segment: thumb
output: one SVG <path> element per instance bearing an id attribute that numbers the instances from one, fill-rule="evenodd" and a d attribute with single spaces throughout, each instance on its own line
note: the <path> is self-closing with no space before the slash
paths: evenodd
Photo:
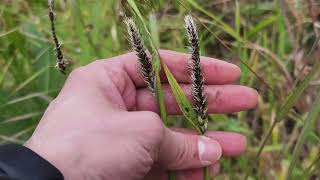
<path id="1" fill-rule="evenodd" d="M 199 168 L 204 166 L 208 166 L 214 163 L 220 159 L 222 152 L 221 146 L 217 141 L 204 136 L 195 135 L 189 134 L 185 134 L 173 131 L 167 128 L 166 127 L 164 134 L 164 138 L 161 145 L 159 154 L 159 158 L 158 160 L 161 165 L 170 170 L 177 170 L 193 168 Z"/>

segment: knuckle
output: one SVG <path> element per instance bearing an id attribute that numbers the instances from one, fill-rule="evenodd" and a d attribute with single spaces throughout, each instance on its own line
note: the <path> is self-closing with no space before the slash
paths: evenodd
<path id="1" fill-rule="evenodd" d="M 177 150 L 177 157 L 176 161 L 178 165 L 178 166 L 182 166 L 185 162 L 189 160 L 196 161 L 199 159 L 197 145 L 197 139 L 198 137 L 194 135 L 192 135 L 188 138 L 181 138 L 181 141 L 178 141 L 181 143 L 178 149 Z"/>
<path id="2" fill-rule="evenodd" d="M 207 99 L 209 105 L 210 104 L 214 106 L 214 107 L 218 107 L 221 102 L 222 99 L 221 99 L 223 91 L 221 89 L 217 89 L 210 95 L 209 95 Z"/>
<path id="3" fill-rule="evenodd" d="M 57 98 L 54 99 L 49 103 L 48 107 L 55 107 L 57 104 Z"/>
<path id="4" fill-rule="evenodd" d="M 141 127 L 145 129 L 142 130 L 149 134 L 150 136 L 162 134 L 164 133 L 164 126 L 158 114 L 155 113 L 150 111 L 145 111 L 143 114 L 144 118 L 141 118 L 145 125 Z"/>
<path id="5" fill-rule="evenodd" d="M 70 74 L 70 76 L 74 76 L 76 77 L 81 76 L 79 77 L 87 76 L 91 74 L 99 72 L 102 66 L 101 62 L 100 60 L 96 60 L 85 66 L 82 66 L 74 69 Z"/>
<path id="6" fill-rule="evenodd" d="M 91 67 L 95 69 L 98 68 L 99 70 L 102 66 L 103 68 L 103 62 L 104 64 L 103 60 L 96 60 L 92 62 L 85 67 L 87 67 L 91 68 Z"/>
<path id="7" fill-rule="evenodd" d="M 75 69 L 70 73 L 69 77 L 74 78 L 76 78 L 81 77 L 85 75 L 86 71 L 85 67 L 79 67 Z"/>
<path id="8" fill-rule="evenodd" d="M 70 73 L 69 78 L 74 79 L 91 79 L 97 76 L 102 75 L 101 72 L 101 66 L 98 66 L 98 63 L 92 62 L 94 63 L 92 63 L 88 65 L 76 68 Z"/>
<path id="9" fill-rule="evenodd" d="M 175 150 L 171 151 L 170 158 L 163 158 L 167 160 L 166 161 L 161 163 L 167 164 L 165 165 L 170 169 L 175 169 L 179 170 L 187 168 L 196 168 L 199 166 L 194 162 L 199 162 L 199 155 L 197 146 L 197 142 L 198 136 L 196 135 L 191 135 L 185 136 L 187 135 L 176 134 L 174 140 L 175 146 Z"/>
<path id="10" fill-rule="evenodd" d="M 150 111 L 146 111 L 145 114 L 147 118 L 148 116 L 148 124 L 149 122 L 151 126 L 154 127 L 163 127 L 162 121 L 161 120 L 158 114 L 154 112 Z"/>

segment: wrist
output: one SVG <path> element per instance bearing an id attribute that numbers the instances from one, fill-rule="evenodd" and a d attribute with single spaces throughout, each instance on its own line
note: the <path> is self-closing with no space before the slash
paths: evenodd
<path id="1" fill-rule="evenodd" d="M 77 156 L 76 153 L 78 151 L 72 151 L 71 145 L 68 146 L 71 148 L 57 148 L 60 147 L 66 147 L 61 144 L 62 143 L 53 145 L 52 141 L 48 141 L 46 142 L 50 142 L 50 146 L 49 143 L 41 144 L 43 143 L 37 143 L 31 139 L 30 139 L 22 146 L 24 146 L 36 153 L 55 167 L 62 173 L 65 179 L 65 180 L 74 179 L 80 179 L 78 180 L 84 179 L 80 177 L 81 172 L 79 167 L 81 167 L 80 158 L 74 158 Z"/>
<path id="2" fill-rule="evenodd" d="M 14 179 L 35 180 L 50 179 L 63 180 L 64 178 L 62 174 L 59 170 L 46 160 L 30 149 L 26 147 L 20 145 L 14 144 L 6 144 L 0 146 L 0 158 L 1 179 L 6 178 L 1 175 L 5 174 L 5 176 Z"/>

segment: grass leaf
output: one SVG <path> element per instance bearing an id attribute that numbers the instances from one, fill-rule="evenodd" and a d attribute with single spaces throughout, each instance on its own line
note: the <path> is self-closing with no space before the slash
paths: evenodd
<path id="1" fill-rule="evenodd" d="M 255 35 L 263 29 L 271 25 L 278 20 L 280 16 L 278 15 L 271 15 L 273 16 L 268 16 L 268 17 L 261 21 L 249 31 L 247 37 L 248 35 L 248 39 L 249 38 Z"/>
<path id="2" fill-rule="evenodd" d="M 14 59 L 15 58 L 11 58 L 7 64 L 6 64 L 2 70 L 2 73 L 0 75 L 0 88 L 1 88 L 5 78 L 7 74 L 8 70 L 12 63 Z"/>
<path id="3" fill-rule="evenodd" d="M 189 124 L 201 134 L 201 130 L 197 124 L 198 124 L 197 117 L 198 119 L 198 116 L 196 112 L 193 108 L 192 104 L 191 104 L 181 88 L 176 80 L 173 75 L 165 64 L 163 62 L 163 68 L 167 77 L 169 83 L 174 96 L 181 111 L 185 117 L 188 121 Z"/>

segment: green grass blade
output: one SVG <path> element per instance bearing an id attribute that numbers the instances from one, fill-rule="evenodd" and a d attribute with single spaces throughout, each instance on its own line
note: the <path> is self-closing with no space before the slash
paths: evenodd
<path id="1" fill-rule="evenodd" d="M 143 21 L 144 23 L 144 19 L 140 11 L 139 10 L 138 6 L 137 5 L 134 0 L 127 0 L 127 1 L 132 8 L 134 12 L 135 12 L 139 19 Z M 145 26 L 147 25 L 145 24 L 144 24 Z"/>
<path id="2" fill-rule="evenodd" d="M 171 89 L 179 107 L 185 117 L 188 121 L 189 124 L 199 132 L 200 135 L 201 133 L 201 131 L 198 126 L 197 117 L 198 117 L 196 112 L 193 108 L 192 104 L 191 104 L 181 88 L 176 80 L 173 75 L 165 64 L 163 64 L 163 68 L 167 77 L 169 83 L 171 87 Z"/>
<path id="3" fill-rule="evenodd" d="M 298 159 L 302 149 L 303 145 L 307 140 L 308 135 L 312 132 L 315 126 L 315 123 L 318 117 L 320 110 L 320 96 L 319 94 L 313 105 L 311 109 L 305 122 L 301 132 L 298 138 L 296 145 L 295 145 L 292 157 L 291 162 L 289 166 L 287 180 L 291 179 L 293 171 Z"/>
<path id="4" fill-rule="evenodd" d="M 156 73 L 156 77 L 155 81 L 156 85 L 155 91 L 158 107 L 161 119 L 162 119 L 163 123 L 167 126 L 169 125 L 168 118 L 167 119 L 167 114 L 165 105 L 164 96 L 162 89 L 160 77 L 159 73 Z"/>
<path id="5" fill-rule="evenodd" d="M 19 28 L 18 27 L 13 29 L 12 29 L 6 32 L 0 33 L 0 38 L 4 37 L 12 33 L 16 32 Z"/>
<path id="6" fill-rule="evenodd" d="M 37 78 L 45 72 L 51 67 L 49 66 L 47 67 L 45 67 L 34 73 L 31 77 L 27 78 L 24 82 L 17 86 L 12 92 L 10 96 L 14 95 L 16 93 L 22 89 Z"/>
<path id="7" fill-rule="evenodd" d="M 54 98 L 46 94 L 48 93 L 57 92 L 57 90 L 52 90 L 48 92 L 38 92 L 30 93 L 24 96 L 15 98 L 6 102 L 5 104 L 1 105 L 0 106 L 0 110 L 10 105 L 14 105 L 18 103 L 30 100 L 34 98 L 42 99 L 44 101 L 48 103 L 50 103 L 53 99 Z"/>
<path id="8" fill-rule="evenodd" d="M 2 70 L 2 73 L 0 75 L 0 88 L 1 88 L 5 78 L 7 74 L 8 70 L 12 63 L 14 59 L 15 58 L 11 58 L 7 64 L 6 64 Z"/>
<path id="9" fill-rule="evenodd" d="M 263 29 L 271 25 L 276 22 L 278 21 L 276 20 L 278 20 L 280 16 L 278 15 L 274 15 L 270 16 L 261 21 L 248 32 L 248 38 L 249 38 L 256 35 L 259 32 Z"/>
<path id="10" fill-rule="evenodd" d="M 1 124 L 4 123 L 16 122 L 17 121 L 29 120 L 34 117 L 36 117 L 43 114 L 43 112 L 32 112 L 30 113 L 19 115 L 12 117 L 9 118 L 2 121 L 1 120 Z"/>
<path id="11" fill-rule="evenodd" d="M 158 47 L 160 46 L 159 31 L 158 23 L 159 23 L 156 18 L 154 14 L 153 14 L 149 16 L 149 25 L 152 38 L 154 41 L 156 46 Z"/>

